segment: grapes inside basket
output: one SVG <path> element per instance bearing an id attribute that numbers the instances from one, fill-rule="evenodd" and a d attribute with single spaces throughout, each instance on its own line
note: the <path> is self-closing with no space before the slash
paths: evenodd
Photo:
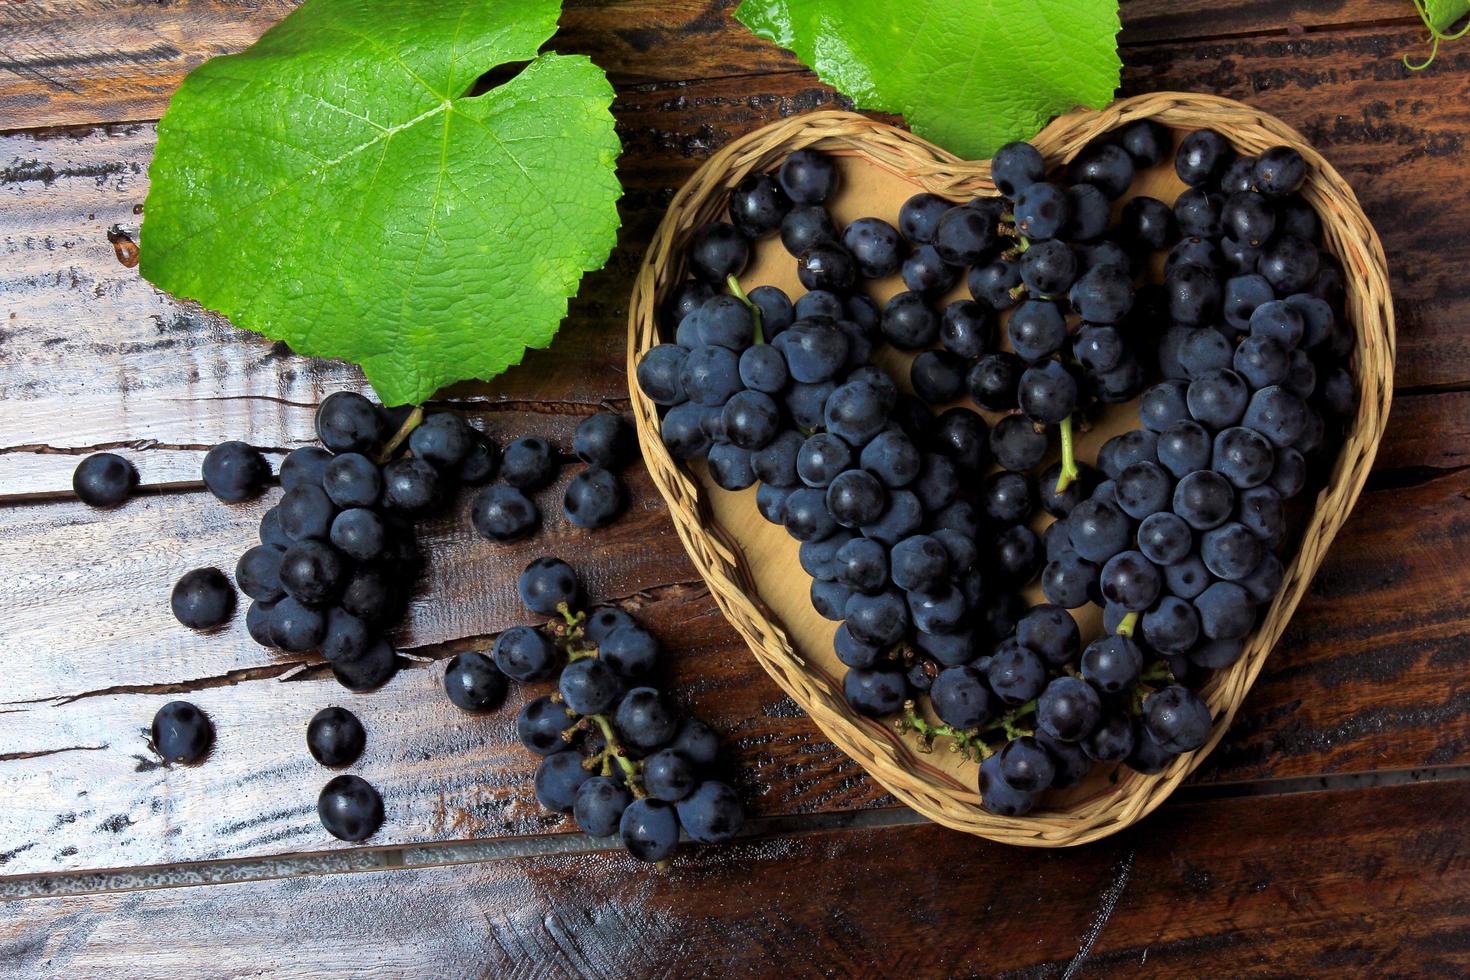
<path id="1" fill-rule="evenodd" d="M 764 605 L 812 651 L 853 718 L 876 719 L 908 749 L 950 756 L 924 780 L 963 784 L 987 817 L 1044 816 L 1069 788 L 1165 770 L 1217 737 L 1219 677 L 1239 664 L 1281 591 L 1319 492 L 1360 420 L 1355 337 L 1342 263 L 1325 247 L 1323 218 L 1302 193 L 1314 166 L 1291 144 L 1244 154 L 1212 128 L 1184 132 L 1142 117 L 1087 141 L 1061 166 L 1025 142 L 1003 147 L 990 166 L 995 195 L 916 192 L 887 155 L 865 160 L 838 142 L 771 155 L 703 205 L 661 270 L 685 269 L 659 296 L 655 335 L 634 338 L 637 382 L 668 457 L 695 468 L 719 527 L 730 534 Z M 753 526 L 763 519 L 791 541 L 780 546 Z"/>

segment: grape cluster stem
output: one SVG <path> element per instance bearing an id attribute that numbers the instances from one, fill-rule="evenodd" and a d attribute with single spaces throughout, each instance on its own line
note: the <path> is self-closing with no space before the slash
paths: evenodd
<path id="1" fill-rule="evenodd" d="M 1133 715 L 1142 717 L 1142 703 L 1147 696 L 1155 692 L 1160 684 L 1175 684 L 1177 681 L 1166 661 L 1160 660 L 1155 662 L 1139 674 L 1138 678 L 1130 692 L 1130 702 Z"/>
<path id="2" fill-rule="evenodd" d="M 411 433 L 422 421 L 424 417 L 424 411 L 422 406 L 415 406 L 395 433 L 384 446 L 376 462 L 381 465 L 391 460 L 400 447 L 405 443 Z"/>
<path id="3" fill-rule="evenodd" d="M 746 305 L 751 311 L 754 327 L 754 344 L 758 345 L 766 343 L 764 336 L 762 314 L 760 308 L 753 303 L 744 291 L 735 275 L 727 276 L 726 283 L 732 294 Z"/>
<path id="4" fill-rule="evenodd" d="M 579 727 L 586 729 L 589 723 L 598 729 L 604 740 L 604 749 L 583 760 L 584 767 L 591 770 L 600 768 L 600 775 L 612 777 L 614 765 L 622 771 L 627 786 L 637 799 L 647 795 L 642 785 L 640 765 L 629 759 L 608 718 L 602 714 L 580 715 L 577 723 L 563 732 L 563 737 L 570 741 L 572 733 Z M 548 621 L 547 628 L 566 655 L 569 663 L 599 656 L 599 651 L 595 645 L 584 643 L 586 613 L 582 611 L 573 612 L 565 601 L 555 607 L 561 619 Z M 559 692 L 551 696 L 553 701 L 562 702 Z"/>
<path id="5" fill-rule="evenodd" d="M 1115 634 L 1131 638 L 1134 634 L 1136 628 L 1140 617 L 1140 613 L 1136 611 L 1129 611 L 1122 619 L 1115 630 Z"/>
<path id="6" fill-rule="evenodd" d="M 1069 415 L 1058 424 L 1061 444 L 1061 463 L 1059 476 L 1055 491 L 1058 495 L 1063 492 L 1080 476 L 1075 456 L 1072 415 Z"/>
<path id="7" fill-rule="evenodd" d="M 902 718 L 895 722 L 895 728 L 902 734 L 913 732 L 919 736 L 921 752 L 932 752 L 935 739 L 941 737 L 952 739 L 948 750 L 959 753 L 966 761 L 983 761 L 997 750 L 985 741 L 985 735 L 1000 730 L 1008 740 L 1033 734 L 1034 730 L 1016 724 L 1020 719 L 1035 712 L 1037 703 L 1034 699 L 1015 707 L 1003 715 L 977 728 L 963 730 L 944 723 L 931 723 L 920 715 L 913 700 L 905 700 Z"/>
<path id="8" fill-rule="evenodd" d="M 572 612 L 565 602 L 558 604 L 557 611 L 562 617 L 561 621 L 552 620 L 547 623 L 547 628 L 556 642 L 566 654 L 569 662 L 597 655 L 597 648 L 581 644 L 585 636 L 584 623 L 587 615 L 583 612 Z"/>
<path id="9" fill-rule="evenodd" d="M 627 786 L 635 798 L 641 799 L 647 795 L 643 787 L 639 766 L 627 757 L 625 751 L 618 740 L 611 724 L 604 714 L 596 714 L 583 717 L 597 726 L 604 739 L 605 746 L 602 751 L 588 758 L 583 764 L 589 768 L 601 764 L 601 775 L 611 777 L 614 763 L 622 772 Z"/>

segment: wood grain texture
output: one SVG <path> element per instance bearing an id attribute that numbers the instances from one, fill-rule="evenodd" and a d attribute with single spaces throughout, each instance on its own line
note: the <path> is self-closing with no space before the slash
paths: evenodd
<path id="1" fill-rule="evenodd" d="M 143 0 L 69 0 L 48 3 L 6 4 L 0 14 L 0 130 L 157 119 L 188 72 L 208 58 L 241 50 L 300 3 L 296 0 L 187 0 L 161 5 Z M 736 0 L 568 0 L 549 50 L 592 54 L 615 83 L 663 82 L 800 69 L 800 63 L 789 53 L 755 36 L 732 18 Z"/>
<path id="2" fill-rule="evenodd" d="M 1422 395 L 1396 396 L 1385 437 L 1374 465 L 1379 470 L 1408 468 L 1426 470 L 1444 470 L 1470 465 L 1470 456 L 1465 451 L 1470 445 L 1470 406 L 1470 392 L 1460 391 Z"/>
<path id="3" fill-rule="evenodd" d="M 0 8 L 0 130 L 156 119 L 185 75 L 207 58 L 240 50 L 297 5 L 296 0 L 182 0 L 162 6 L 144 0 L 65 0 L 47 3 L 11 3 Z M 616 83 L 674 82 L 801 69 L 792 54 L 751 34 L 732 15 L 740 0 L 569 0 L 550 48 L 591 54 Z M 1306 30 L 1387 21 L 1412 30 L 1419 21 L 1398 0 L 1311 0 L 1222 4 L 1198 0 L 1127 0 L 1120 6 L 1125 46 L 1244 34 L 1297 35 Z M 1411 39 L 1402 50 L 1420 52 L 1423 39 Z"/>
<path id="4" fill-rule="evenodd" d="M 141 0 L 60 0 L 48 3 L 8 3 L 0 8 L 0 129 L 157 118 L 184 75 L 208 58 L 241 50 L 298 4 L 289 0 L 251 0 L 245 3 L 211 0 L 162 5 Z"/>
<path id="5" fill-rule="evenodd" d="M 254 544 L 260 515 L 281 495 L 278 488 L 252 503 L 229 506 L 204 493 L 143 496 L 114 511 L 96 511 L 71 501 L 0 508 L 0 566 L 7 570 L 4 598 L 10 637 L 27 669 L 5 688 L 5 703 L 60 699 L 119 685 L 176 684 L 279 663 L 272 653 L 252 643 L 245 630 L 243 605 L 228 625 L 209 635 L 186 630 L 173 621 L 167 600 L 174 581 L 188 569 L 213 565 L 232 575 L 238 554 Z M 632 471 L 630 512 L 611 527 L 593 534 L 571 526 L 561 514 L 561 492 L 576 467 L 566 467 L 558 483 L 536 495 L 543 513 L 543 532 L 526 541 L 500 546 L 477 537 L 467 518 L 473 494 L 461 494 L 452 511 L 420 526 L 420 539 L 431 565 L 397 638 L 400 647 L 412 649 L 466 637 L 486 635 L 529 620 L 515 592 L 515 578 L 528 561 L 547 553 L 578 557 L 592 595 L 619 597 L 693 579 L 660 501 L 641 471 Z M 569 443 L 572 421 L 516 419 L 515 429 Z M 58 624 L 69 624 L 65 645 L 56 643 Z M 30 562 L 30 555 L 50 556 L 42 562 Z"/>
<path id="6" fill-rule="evenodd" d="M 1397 26 L 1412 26 L 1421 23 L 1411 7 L 1389 0 L 1245 0 L 1241 2 L 1221 3 L 1202 0 L 1122 0 L 1119 10 L 1124 27 L 1118 39 L 1124 47 L 1147 43 L 1170 44 L 1235 35 L 1270 34 L 1299 36 L 1307 32 L 1365 24 L 1391 23 Z"/>
<path id="7" fill-rule="evenodd" d="M 289 970 L 296 974 L 625 976 L 994 975 L 1201 975 L 1242 976 L 1463 975 L 1470 965 L 1464 929 L 1470 868 L 1461 822 L 1470 784 L 1443 784 L 1168 806 L 1135 828 L 1087 848 L 1025 854 L 930 826 L 827 832 L 684 851 L 664 875 L 617 855 L 556 855 L 479 864 L 14 902 L 0 925 L 0 969 L 27 976 L 109 975 L 128 978 L 176 971 L 221 975 Z M 281 942 L 280 919 L 289 913 L 291 940 Z"/>

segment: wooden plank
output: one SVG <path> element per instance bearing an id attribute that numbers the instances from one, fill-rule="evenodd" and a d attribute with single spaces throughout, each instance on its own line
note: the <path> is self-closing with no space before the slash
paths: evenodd
<path id="1" fill-rule="evenodd" d="M 207 58 L 240 50 L 297 5 L 295 0 L 186 0 L 161 7 L 142 0 L 56 0 L 48 3 L 5 4 L 0 13 L 0 129 L 157 119 L 183 76 Z M 791 53 L 756 37 L 732 17 L 739 0 L 570 0 L 551 48 L 591 54 L 616 83 L 672 82 L 800 69 Z M 1161 43 L 1239 34 L 1284 33 L 1387 20 L 1412 31 L 1418 22 L 1410 10 L 1377 0 L 1331 0 L 1301 4 L 1259 3 L 1224 5 L 1203 0 L 1127 0 L 1122 5 L 1122 44 Z M 1423 43 L 1413 39 L 1401 50 L 1419 53 Z"/>
<path id="2" fill-rule="evenodd" d="M 0 246 L 6 260 L 0 275 L 0 319 L 6 343 L 0 354 L 0 394 L 10 405 L 0 424 L 0 497 L 66 492 L 75 461 L 58 456 L 118 446 L 143 446 L 134 453 L 145 483 L 173 483 L 196 474 L 201 451 L 227 438 L 285 451 L 311 440 L 315 406 L 327 391 L 342 389 L 370 391 L 356 368 L 337 362 L 295 356 L 284 346 L 231 326 L 223 319 L 163 294 L 119 262 L 107 231 L 118 224 L 136 231 L 153 139 L 152 127 L 132 126 L 43 139 L 23 135 L 0 138 Z M 637 253 L 624 247 L 603 271 L 588 278 L 586 294 L 575 302 L 554 351 L 534 351 L 490 388 L 467 386 L 447 393 L 460 401 L 484 403 L 489 412 L 541 411 L 548 415 L 586 413 L 627 398 L 622 359 L 626 283 Z"/>
<path id="3" fill-rule="evenodd" d="M 135 460 L 149 489 L 200 489 L 199 469 L 208 446 L 166 445 L 142 438 L 118 442 L 61 447 L 40 444 L 0 449 L 0 500 L 16 497 L 43 499 L 70 497 L 70 482 L 76 464 L 86 454 L 107 449 Z M 1470 392 L 1448 391 L 1401 395 L 1395 401 L 1389 425 L 1375 463 L 1375 470 L 1414 469 L 1447 469 L 1470 464 Z M 611 394 L 597 402 L 546 401 L 537 407 L 542 414 L 563 413 L 575 417 L 602 408 L 624 410 L 624 398 Z M 295 410 L 315 406 L 283 406 L 282 412 L 291 416 L 292 447 L 312 439 L 307 417 Z M 284 448 L 262 447 L 273 468 L 278 468 Z M 499 425 L 507 436 L 523 434 L 524 426 Z M 508 414 L 518 410 L 516 402 L 496 407 Z M 470 411 L 483 411 L 484 403 L 469 402 Z"/>
<path id="4" fill-rule="evenodd" d="M 116 3 L 99 0 L 61 0 L 51 3 L 13 3 L 0 9 L 0 129 L 158 118 L 183 76 L 206 59 L 241 50 L 298 4 L 287 0 L 251 0 L 245 3 L 210 0 L 164 5 L 138 0 Z"/>
<path id="5" fill-rule="evenodd" d="M 1386 431 L 1375 462 L 1375 470 L 1390 470 L 1403 468 L 1424 469 L 1447 469 L 1470 465 L 1470 396 L 1470 392 L 1459 391 L 1417 395 L 1396 395 Z"/>
<path id="6" fill-rule="evenodd" d="M 206 59 L 242 49 L 298 5 L 297 0 L 190 0 L 161 7 L 146 0 L 68 0 L 0 6 L 0 129 L 157 119 L 184 75 Z M 548 49 L 590 54 L 616 83 L 671 81 L 798 69 L 800 65 L 789 53 L 753 35 L 730 16 L 739 0 L 622 0 L 615 4 L 575 0 L 565 5 L 558 34 L 549 42 Z"/>
<path id="7" fill-rule="evenodd" d="M 277 656 L 253 643 L 245 630 L 243 606 L 224 629 L 207 635 L 186 630 L 173 620 L 167 602 L 173 583 L 188 569 L 214 565 L 231 575 L 238 555 L 256 542 L 259 516 L 281 496 L 277 488 L 256 501 L 231 507 L 202 492 L 143 496 L 114 511 L 96 511 L 71 501 L 0 508 L 0 566 L 8 570 L 3 588 L 9 644 L 24 665 L 6 685 L 5 703 L 60 699 L 119 685 L 176 684 L 281 663 Z M 593 534 L 570 525 L 561 513 L 561 493 L 576 467 L 567 466 L 558 483 L 536 495 L 544 517 L 543 531 L 527 541 L 498 546 L 477 536 L 468 519 L 473 493 L 461 493 L 450 510 L 419 526 L 419 538 L 431 565 L 398 636 L 399 646 L 410 649 L 499 632 L 508 626 L 530 621 L 515 592 L 514 579 L 527 562 L 543 554 L 564 554 L 579 562 L 593 595 L 620 597 L 695 579 L 668 520 L 664 503 L 641 468 L 629 471 L 632 508 L 611 527 Z M 507 416 L 500 429 L 537 433 L 568 445 L 574 417 Z M 60 623 L 78 624 L 60 649 L 55 641 Z"/>
<path id="8" fill-rule="evenodd" d="M 279 970 L 326 976 L 368 971 L 381 976 L 466 975 L 694 976 L 699 975 L 1057 975 L 1085 968 L 1087 975 L 1338 975 L 1463 975 L 1470 966 L 1470 854 L 1461 829 L 1470 783 L 1450 782 L 1400 788 L 1305 794 L 1169 806 L 1137 827 L 1087 848 L 1045 852 L 1012 850 L 928 825 L 817 833 L 684 851 L 665 875 L 620 856 L 556 854 L 419 870 L 395 870 L 13 902 L 0 926 L 0 951 L 9 970 L 24 976 L 145 976 L 168 972 L 217 975 Z M 281 943 L 279 922 L 290 908 L 291 942 Z"/>
<path id="9" fill-rule="evenodd" d="M 1397 26 L 1412 26 L 1421 23 L 1412 10 L 1384 0 L 1304 0 L 1300 2 L 1282 2 L 1274 0 L 1224 4 L 1200 0 L 1121 0 L 1120 11 L 1123 27 L 1118 40 L 1126 48 L 1140 44 L 1167 44 L 1234 35 L 1269 34 L 1299 35 L 1309 32 L 1355 25 L 1391 23 Z"/>

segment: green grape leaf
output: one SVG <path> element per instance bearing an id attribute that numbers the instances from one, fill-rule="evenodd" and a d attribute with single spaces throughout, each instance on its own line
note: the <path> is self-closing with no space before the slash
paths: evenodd
<path id="1" fill-rule="evenodd" d="M 1053 116 L 1081 105 L 1100 107 L 1112 100 L 1122 70 L 1115 37 L 1120 28 L 1117 0 L 825 0 L 744 0 L 734 15 L 753 32 L 791 50 L 824 81 L 851 97 L 860 108 L 901 113 L 915 132 L 965 157 L 983 158 L 1008 141 L 1030 137 Z"/>
<path id="2" fill-rule="evenodd" d="M 1420 10 L 1421 15 L 1431 29 L 1438 32 L 1446 32 L 1470 11 L 1470 3 L 1465 0 L 1422 0 L 1421 4 L 1416 4 Z"/>
<path id="3" fill-rule="evenodd" d="M 583 274 L 603 266 L 616 240 L 620 186 L 614 169 L 621 148 L 609 109 L 614 93 L 602 70 L 585 58 L 537 52 L 557 27 L 559 0 L 309 0 L 243 52 L 207 61 L 186 79 L 160 122 L 142 231 L 140 272 L 156 286 L 224 313 L 236 324 L 287 343 L 299 353 L 358 362 L 385 404 L 422 402 L 448 382 L 495 376 L 552 340 Z M 530 62 L 502 84 L 472 95 L 477 80 L 492 68 Z"/>

